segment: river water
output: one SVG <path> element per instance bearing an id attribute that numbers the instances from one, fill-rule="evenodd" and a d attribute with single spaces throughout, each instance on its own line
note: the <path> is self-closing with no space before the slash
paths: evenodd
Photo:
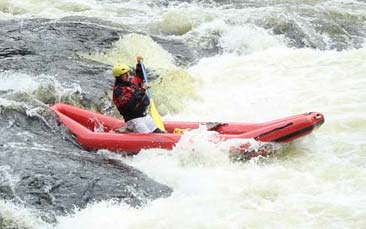
<path id="1" fill-rule="evenodd" d="M 225 147 L 208 141 L 210 133 L 203 130 L 188 132 L 172 151 L 154 149 L 144 150 L 136 156 L 125 158 L 106 151 L 100 152 L 134 167 L 147 174 L 156 181 L 171 187 L 174 191 L 170 197 L 152 201 L 142 207 L 134 208 L 126 204 L 109 201 L 97 202 L 66 216 L 58 216 L 55 224 L 45 223 L 25 207 L 0 200 L 0 214 L 20 228 L 254 228 L 366 228 L 366 51 L 366 3 L 362 1 L 321 0 L 291 1 L 284 0 L 272 1 L 175 1 L 153 0 L 146 1 L 86 0 L 69 1 L 65 0 L 0 0 L 0 15 L 3 20 L 39 18 L 59 19 L 68 16 L 83 16 L 110 21 L 121 26 L 132 27 L 145 35 L 131 34 L 116 42 L 114 50 L 89 54 L 88 58 L 107 64 L 122 60 L 134 64 L 133 56 L 139 52 L 145 57 L 145 64 L 158 74 L 179 71 L 154 94 L 166 120 L 188 120 L 261 122 L 309 111 L 316 111 L 324 114 L 326 120 L 322 127 L 310 135 L 291 143 L 275 155 L 265 159 L 261 158 L 242 163 L 234 163 L 228 159 Z M 33 91 L 43 82 L 52 80 L 54 76 L 41 74 L 22 80 L 27 73 L 15 71 L 2 71 L 0 91 Z M 178 66 L 169 51 L 149 39 L 149 35 L 185 43 L 196 58 Z M 54 96 L 61 96 L 69 90 L 77 91 L 83 83 L 80 79 L 66 87 L 60 86 Z M 0 102 L 3 106 L 16 103 L 10 99 L 0 98 Z"/>

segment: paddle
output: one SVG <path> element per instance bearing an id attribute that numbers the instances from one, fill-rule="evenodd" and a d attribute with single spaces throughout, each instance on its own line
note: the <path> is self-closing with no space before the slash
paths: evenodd
<path id="1" fill-rule="evenodd" d="M 158 111 L 152 98 L 151 90 L 149 89 L 147 89 L 147 94 L 150 99 L 150 101 L 149 112 L 152 117 L 154 124 L 161 130 L 165 131 L 165 128 Z M 140 62 L 144 79 L 144 83 L 148 83 L 147 76 L 143 62 L 140 59 Z"/>

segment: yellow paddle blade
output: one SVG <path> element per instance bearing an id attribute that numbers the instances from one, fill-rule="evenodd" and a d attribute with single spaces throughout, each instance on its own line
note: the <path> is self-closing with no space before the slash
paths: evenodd
<path id="1" fill-rule="evenodd" d="M 153 100 L 154 99 L 150 99 L 150 101 L 149 112 L 152 118 L 155 125 L 160 129 L 164 131 L 165 131 L 165 128 L 158 111 L 156 108 L 155 104 Z"/>

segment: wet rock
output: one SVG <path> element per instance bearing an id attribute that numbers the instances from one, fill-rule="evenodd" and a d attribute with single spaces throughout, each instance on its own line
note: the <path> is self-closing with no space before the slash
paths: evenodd
<path id="1" fill-rule="evenodd" d="M 33 95 L 2 90 L 1 97 L 16 102 L 8 106 L 0 106 L 0 194 L 0 198 L 12 201 L 40 211 L 43 219 L 52 223 L 57 215 L 73 211 L 74 207 L 82 208 L 95 201 L 113 199 L 124 202 L 132 206 L 140 206 L 150 200 L 171 195 L 172 189 L 151 179 L 139 171 L 116 160 L 81 149 L 68 133 L 62 128 L 56 125 L 56 121 L 47 108 L 42 108 L 43 112 L 39 113 L 30 110 L 33 106 L 38 108 L 39 104 L 34 105 Z M 109 93 L 113 85 L 113 79 L 110 73 L 111 66 L 99 62 L 83 59 L 80 54 L 99 52 L 111 48 L 114 41 L 127 34 L 131 33 L 132 29 L 97 19 L 81 17 L 67 17 L 59 20 L 35 19 L 0 21 L 0 72 L 5 70 L 28 73 L 26 75 L 39 75 L 44 74 L 52 76 L 66 88 L 70 85 L 80 85 L 81 89 L 71 99 L 82 106 L 96 110 L 102 110 L 105 102 L 110 100 Z M 174 56 L 180 64 L 191 63 L 195 57 L 184 44 L 178 41 L 152 37 Z M 56 102 L 55 89 L 52 84 L 38 89 L 35 96 L 45 103 Z"/>
<path id="2" fill-rule="evenodd" d="M 107 96 L 113 85 L 113 80 L 110 73 L 111 66 L 99 62 L 87 60 L 81 57 L 80 54 L 87 53 L 101 52 L 112 47 L 113 43 L 125 35 L 134 31 L 129 28 L 98 19 L 81 17 L 67 17 L 59 20 L 43 19 L 32 19 L 22 20 L 0 21 L 0 70 L 6 70 L 23 72 L 34 75 L 45 74 L 53 76 L 66 87 L 74 83 L 80 85 L 83 93 L 84 99 L 91 102 L 86 108 L 96 107 L 101 111 L 104 101 L 109 99 Z M 178 64 L 185 65 L 193 62 L 195 57 L 187 46 L 181 42 L 173 40 L 168 40 L 156 37 L 152 37 L 153 39 L 174 56 Z"/>
<path id="3" fill-rule="evenodd" d="M 57 121 L 51 113 L 45 116 L 27 116 L 25 108 L 2 108 L 0 120 L 0 172 L 2 176 L 0 186 L 0 197 L 26 206 L 30 208 L 39 210 L 43 219 L 49 222 L 54 222 L 56 215 L 71 213 L 75 208 L 82 208 L 95 201 L 110 200 L 122 201 L 132 206 L 141 206 L 150 200 L 170 196 L 172 189 L 162 184 L 157 183 L 141 172 L 121 162 L 93 152 L 88 152 L 80 149 L 63 127 L 57 125 Z M 12 179 L 5 179 L 7 177 Z"/>

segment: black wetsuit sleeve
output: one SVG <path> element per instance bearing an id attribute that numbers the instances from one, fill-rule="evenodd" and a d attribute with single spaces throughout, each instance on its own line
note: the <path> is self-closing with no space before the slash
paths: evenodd
<path id="1" fill-rule="evenodd" d="M 140 63 L 137 63 L 136 65 L 135 76 L 140 78 L 142 82 L 144 82 L 143 71 L 142 72 L 142 67 Z"/>

